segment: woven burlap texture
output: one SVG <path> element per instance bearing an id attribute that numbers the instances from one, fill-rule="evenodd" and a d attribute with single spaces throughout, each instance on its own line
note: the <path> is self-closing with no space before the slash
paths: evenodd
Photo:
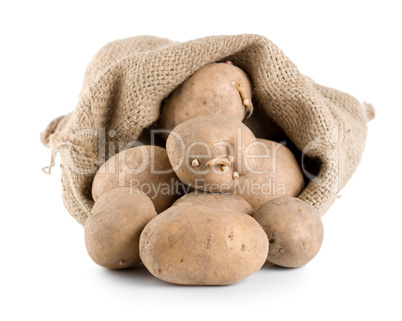
<path id="1" fill-rule="evenodd" d="M 150 36 L 139 36 L 107 43 L 94 57 L 85 71 L 83 86 L 76 108 L 72 113 L 54 120 L 41 135 L 42 142 L 52 150 L 52 164 L 55 153 L 60 153 L 62 172 L 62 192 L 63 202 L 67 210 L 79 223 L 84 224 L 92 208 L 91 185 L 96 170 L 105 160 L 105 154 L 100 148 L 99 140 L 104 132 L 106 147 L 111 142 L 129 143 L 135 140 L 145 128 L 157 120 L 160 112 L 161 103 L 173 90 L 198 69 L 208 63 L 229 59 L 248 74 L 255 90 L 253 98 L 284 131 L 297 147 L 310 157 L 319 159 L 321 165 L 319 173 L 306 187 L 299 197 L 314 207 L 320 214 L 324 214 L 358 166 L 362 155 L 367 134 L 367 115 L 363 105 L 351 95 L 333 89 L 321 86 L 299 72 L 297 68 L 277 46 L 263 36 L 255 35 L 237 35 L 233 36 L 212 36 L 181 43 Z"/>

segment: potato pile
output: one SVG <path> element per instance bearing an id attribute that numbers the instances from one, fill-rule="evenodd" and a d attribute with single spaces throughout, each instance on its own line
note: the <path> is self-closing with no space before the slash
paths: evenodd
<path id="1" fill-rule="evenodd" d="M 267 261 L 282 267 L 299 267 L 309 262 L 319 252 L 323 239 L 323 227 L 320 216 L 310 205 L 296 198 L 305 187 L 305 180 L 296 158 L 283 142 L 286 136 L 276 124 L 272 122 L 261 108 L 252 104 L 252 84 L 245 72 L 228 61 L 224 63 L 212 63 L 201 68 L 174 90 L 162 104 L 160 118 L 155 127 L 158 137 L 148 128 L 133 146 L 108 159 L 98 170 L 93 181 L 92 194 L 95 204 L 85 226 L 85 240 L 88 253 L 95 263 L 110 269 L 130 268 L 142 261 L 151 274 L 166 282 L 187 285 L 223 285 L 236 283 L 259 270 Z"/>

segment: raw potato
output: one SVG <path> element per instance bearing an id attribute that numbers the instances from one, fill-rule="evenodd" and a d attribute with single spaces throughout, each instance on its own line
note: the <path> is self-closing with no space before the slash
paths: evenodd
<path id="1" fill-rule="evenodd" d="M 255 137 L 249 129 L 240 121 L 227 117 L 214 115 L 194 118 L 186 121 L 180 124 L 171 132 L 166 143 L 166 148 L 169 160 L 178 177 L 183 183 L 196 189 L 212 192 L 226 192 L 234 189 L 237 179 L 249 172 L 249 168 L 255 168 L 259 163 L 259 159 L 255 157 L 246 159 L 246 154 L 254 154 L 258 152 L 256 148 L 247 148 L 256 143 Z"/>
<path id="2" fill-rule="evenodd" d="M 251 216 L 243 213 L 230 213 L 188 203 L 177 206 L 173 206 L 153 219 L 144 229 L 140 238 L 140 256 L 143 263 L 152 274 L 161 280 L 172 283 L 188 285 L 222 285 L 231 284 L 239 281 L 259 270 L 266 260 L 268 251 L 268 239 L 261 227 Z"/>
<path id="3" fill-rule="evenodd" d="M 274 264 L 285 267 L 298 267 L 307 263 L 315 257 L 321 246 L 323 239 L 323 225 L 320 217 L 313 207 L 300 199 L 286 196 L 274 199 L 261 206 L 254 215 L 255 220 L 260 223 L 267 235 L 270 243 L 268 261 Z"/>
<path id="4" fill-rule="evenodd" d="M 158 213 L 162 212 L 170 206 L 179 196 L 181 185 L 169 162 L 165 149 L 158 146 L 137 146 L 123 151 L 115 155 L 105 162 L 99 169 L 94 178 L 92 188 L 92 195 L 95 202 L 106 192 L 118 187 L 130 187 L 137 188 L 151 198 Z"/>
<path id="5" fill-rule="evenodd" d="M 201 191 L 196 191 L 190 193 L 183 196 L 173 203 L 172 207 L 178 205 L 185 203 L 191 203 L 219 210 L 226 212 L 238 212 L 245 213 L 251 215 L 255 212 L 249 203 L 242 198 L 238 196 L 231 194 L 210 193 Z"/>
<path id="6" fill-rule="evenodd" d="M 252 89 L 250 81 L 245 73 L 238 67 L 225 63 L 213 63 L 205 66 L 198 70 L 175 90 L 168 98 L 161 108 L 160 127 L 167 130 L 172 130 L 179 124 L 189 119 L 209 115 L 221 115 L 243 121 L 247 111 L 252 114 Z M 242 86 L 239 93 L 238 85 Z M 166 139 L 168 134 L 163 135 Z"/>
<path id="7" fill-rule="evenodd" d="M 258 172 L 251 172 L 239 178 L 237 187 L 233 193 L 243 198 L 256 210 L 266 202 L 272 199 L 283 196 L 298 196 L 304 188 L 304 179 L 302 173 L 294 155 L 288 148 L 276 142 L 262 139 L 257 139 L 258 142 L 262 144 L 261 156 L 261 161 L 258 168 Z"/>
<path id="8" fill-rule="evenodd" d="M 104 194 L 95 204 L 84 226 L 86 248 L 89 255 L 95 263 L 110 269 L 122 269 L 131 267 L 140 262 L 139 251 L 139 240 L 141 232 L 147 223 L 157 215 L 153 204 L 149 197 L 137 190 L 124 187 L 114 189 Z"/>

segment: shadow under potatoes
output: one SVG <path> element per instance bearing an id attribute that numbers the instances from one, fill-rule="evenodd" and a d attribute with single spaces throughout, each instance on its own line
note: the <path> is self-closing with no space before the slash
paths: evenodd
<path id="1" fill-rule="evenodd" d="M 134 267 L 127 269 L 116 270 L 104 269 L 103 270 L 106 275 L 112 279 L 123 282 L 126 284 L 132 284 L 134 288 L 137 284 L 137 286 L 144 286 L 148 287 L 175 286 L 175 285 L 160 280 L 153 276 L 146 268 L 142 263 L 140 263 Z"/>

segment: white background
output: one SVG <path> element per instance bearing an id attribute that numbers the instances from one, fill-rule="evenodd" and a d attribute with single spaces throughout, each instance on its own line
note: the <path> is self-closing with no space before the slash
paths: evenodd
<path id="1" fill-rule="evenodd" d="M 401 245 L 402 226 L 400 151 L 402 120 L 401 102 L 402 80 L 401 9 L 397 8 L 398 1 L 293 1 L 223 1 L 204 1 L 191 2 L 79 1 L 28 1 L 0 2 L 0 89 L 2 150 L 1 155 L 0 290 L 2 295 L 0 313 L 0 320 L 123 320 L 127 319 L 226 320 L 339 320 L 366 319 L 401 320 Z M 372 103 L 377 111 L 376 119 L 369 124 L 368 140 L 360 167 L 341 193 L 340 197 L 323 218 L 325 237 L 320 253 L 310 264 L 298 269 L 264 268 L 238 284 L 221 287 L 188 287 L 171 285 L 158 280 L 141 267 L 128 271 L 108 271 L 94 264 L 86 253 L 82 227 L 72 219 L 62 205 L 59 162 L 50 177 L 39 170 L 50 162 L 50 151 L 39 143 L 39 134 L 52 119 L 73 109 L 77 101 L 85 68 L 91 58 L 105 43 L 119 38 L 147 34 L 183 41 L 209 35 L 253 33 L 264 35 L 273 41 L 294 61 L 301 71 L 319 83 L 351 93 L 360 100 Z"/>

